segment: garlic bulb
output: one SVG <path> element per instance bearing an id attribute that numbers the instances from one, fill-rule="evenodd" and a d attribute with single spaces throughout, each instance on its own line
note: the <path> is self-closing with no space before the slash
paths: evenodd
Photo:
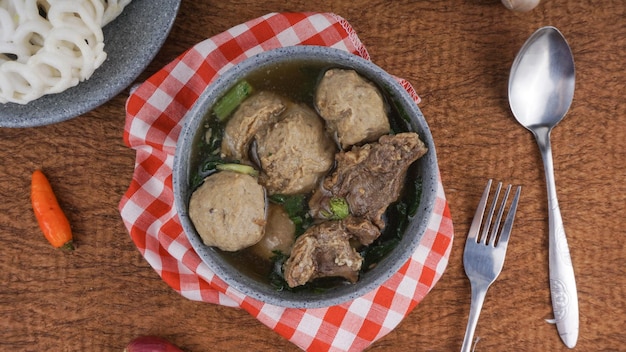
<path id="1" fill-rule="evenodd" d="M 533 9 L 539 4 L 540 0 L 501 0 L 501 1 L 504 5 L 504 6 L 510 10 L 520 12 L 525 12 L 529 11 Z"/>

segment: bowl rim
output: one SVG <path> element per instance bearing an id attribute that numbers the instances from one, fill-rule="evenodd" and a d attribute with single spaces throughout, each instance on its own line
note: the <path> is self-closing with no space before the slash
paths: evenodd
<path id="1" fill-rule="evenodd" d="M 185 234 L 191 245 L 203 262 L 221 279 L 232 288 L 246 295 L 265 303 L 288 308 L 322 308 L 347 302 L 362 296 L 382 285 L 411 259 L 428 227 L 436 202 L 439 175 L 435 147 L 428 124 L 416 103 L 397 79 L 372 62 L 352 53 L 339 49 L 321 46 L 290 46 L 265 51 L 248 58 L 230 68 L 211 83 L 207 87 L 184 117 L 184 123 L 177 140 L 173 166 L 173 187 L 176 211 Z M 411 220 L 399 245 L 374 268 L 365 274 L 368 280 L 360 280 L 353 284 L 340 286 L 321 293 L 278 291 L 270 285 L 258 282 L 235 270 L 229 273 L 229 264 L 215 254 L 216 250 L 203 244 L 188 216 L 188 203 L 190 195 L 189 184 L 190 172 L 189 168 L 190 152 L 190 144 L 194 139 L 206 112 L 222 95 L 224 91 L 233 86 L 251 71 L 278 63 L 291 60 L 329 61 L 340 67 L 352 68 L 370 80 L 376 82 L 379 88 L 385 90 L 387 95 L 411 117 L 410 127 L 418 133 L 428 148 L 428 152 L 418 161 L 424 165 L 430 165 L 430 173 L 422 176 L 422 191 L 420 203 L 415 216 Z M 414 236 L 405 236 L 412 232 Z"/>

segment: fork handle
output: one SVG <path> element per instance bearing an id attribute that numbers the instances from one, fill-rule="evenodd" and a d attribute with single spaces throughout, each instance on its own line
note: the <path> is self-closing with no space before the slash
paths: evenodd
<path id="1" fill-rule="evenodd" d="M 485 298 L 488 286 L 489 285 L 472 285 L 471 292 L 471 301 L 470 308 L 469 317 L 463 342 L 461 349 L 461 352 L 470 352 L 472 345 L 474 335 L 478 320 Z"/>

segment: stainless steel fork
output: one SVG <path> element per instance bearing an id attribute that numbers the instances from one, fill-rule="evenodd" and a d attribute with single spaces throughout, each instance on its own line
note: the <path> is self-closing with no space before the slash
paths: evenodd
<path id="1" fill-rule="evenodd" d="M 517 186 L 515 195 L 511 203 L 503 225 L 501 223 L 507 204 L 512 185 L 507 186 L 494 221 L 493 217 L 497 205 L 502 183 L 498 183 L 489 211 L 485 216 L 485 212 L 492 183 L 489 179 L 480 201 L 469 231 L 464 252 L 464 267 L 471 284 L 471 301 L 469 317 L 461 352 L 466 352 L 470 351 L 477 323 L 487 290 L 501 272 L 512 227 L 522 186 Z"/>

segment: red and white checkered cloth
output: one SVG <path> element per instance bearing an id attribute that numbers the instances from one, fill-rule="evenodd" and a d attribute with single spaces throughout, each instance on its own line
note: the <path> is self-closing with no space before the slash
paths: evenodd
<path id="1" fill-rule="evenodd" d="M 335 14 L 323 13 L 272 13 L 239 25 L 194 46 L 134 90 L 128 99 L 124 140 L 129 147 L 136 150 L 136 164 L 132 181 L 119 206 L 119 210 L 132 239 L 141 253 L 168 285 L 188 299 L 242 308 L 275 331 L 304 350 L 315 351 L 360 351 L 393 330 L 401 321 L 428 293 L 442 275 L 447 265 L 453 238 L 453 226 L 443 188 L 439 182 L 437 203 L 423 239 L 412 257 L 399 271 L 380 287 L 353 301 L 332 307 L 316 309 L 293 309 L 264 304 L 232 289 L 204 264 L 188 242 L 175 211 L 172 187 L 172 167 L 177 138 L 182 127 L 184 116 L 207 86 L 221 74 L 242 60 L 263 51 L 279 47 L 298 45 L 323 45 L 342 49 L 368 59 L 368 53 L 347 21 Z M 407 80 L 398 79 L 418 104 L 419 98 Z"/>

